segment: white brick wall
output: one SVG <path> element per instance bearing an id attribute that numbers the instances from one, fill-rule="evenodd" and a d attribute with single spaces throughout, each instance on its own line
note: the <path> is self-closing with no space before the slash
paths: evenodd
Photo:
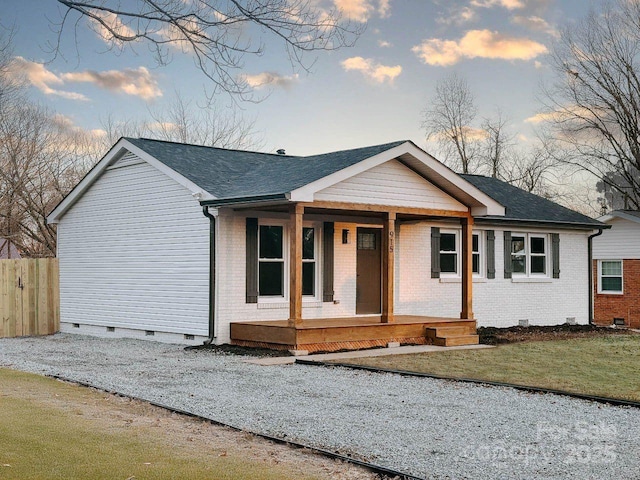
<path id="1" fill-rule="evenodd" d="M 587 234 L 566 231 L 560 233 L 561 274 L 559 279 L 545 279 L 540 283 L 524 283 L 514 279 L 504 279 L 503 242 L 503 229 L 492 228 L 495 232 L 496 279 L 482 279 L 474 280 L 474 312 L 479 326 L 491 326 L 504 327 L 518 324 L 520 319 L 527 319 L 531 325 L 552 325 L 564 323 L 568 317 L 575 317 L 578 323 L 588 323 Z M 461 307 L 461 282 L 454 280 L 431 279 L 430 271 L 430 227 L 437 226 L 456 229 L 455 225 L 429 223 L 401 224 L 397 232 L 395 290 L 396 294 L 395 313 L 434 316 L 459 317 Z M 285 301 L 276 308 L 265 309 L 256 304 L 246 304 L 245 299 L 245 216 L 222 214 L 219 221 L 218 266 L 218 298 L 217 311 L 218 331 L 217 342 L 229 342 L 229 324 L 233 321 L 266 320 L 287 319 L 289 314 L 288 305 Z M 355 316 L 356 266 L 356 223 L 341 223 L 335 222 L 334 254 L 334 299 L 340 304 L 324 303 L 303 307 L 303 319 Z M 351 243 L 343 245 L 341 241 L 342 231 L 345 227 L 351 231 Z M 546 230 L 513 228 L 513 232 L 552 233 Z"/>
<path id="2" fill-rule="evenodd" d="M 217 285 L 218 299 L 216 307 L 217 331 L 217 343 L 224 343 L 230 341 L 230 323 L 234 321 L 278 320 L 288 319 L 289 314 L 288 300 L 268 305 L 246 303 L 246 267 L 245 262 L 246 216 L 222 213 L 219 217 L 219 232 L 217 250 Z M 327 318 L 351 316 L 355 315 L 356 250 L 355 235 L 356 224 L 335 222 L 334 227 L 334 299 L 337 303 L 315 301 L 303 304 L 303 318 Z M 341 244 L 342 229 L 350 229 L 352 241 L 348 244 Z M 317 266 L 321 269 L 322 261 L 320 247 Z M 282 221 L 284 217 L 274 217 L 277 221 Z M 320 229 L 316 234 L 322 237 Z M 284 254 L 288 254 L 287 247 Z M 318 283 L 321 288 L 322 281 Z"/>
<path id="3" fill-rule="evenodd" d="M 588 280 L 587 233 L 560 232 L 560 279 L 549 278 L 533 283 L 504 278 L 503 235 L 505 229 L 487 228 L 495 231 L 496 279 L 475 279 L 473 285 L 473 310 L 479 326 L 489 326 L 504 327 L 516 325 L 520 319 L 527 319 L 531 325 L 554 325 L 566 322 L 567 317 L 575 317 L 578 323 L 588 324 Z M 400 265 L 395 313 L 455 317 L 459 316 L 461 308 L 461 283 L 442 279 L 431 279 L 430 266 L 430 226 L 449 228 L 452 226 L 432 224 L 401 225 L 399 236 L 399 249 L 397 261 Z M 552 233 L 548 230 L 513 228 L 513 232 Z"/>

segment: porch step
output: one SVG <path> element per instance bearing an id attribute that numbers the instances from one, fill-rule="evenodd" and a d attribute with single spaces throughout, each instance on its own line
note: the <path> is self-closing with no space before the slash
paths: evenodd
<path id="1" fill-rule="evenodd" d="M 433 343 L 434 345 L 447 347 L 454 346 L 471 345 L 475 345 L 479 344 L 479 335 L 454 335 L 456 336 L 438 337 L 434 338 Z"/>
<path id="2" fill-rule="evenodd" d="M 442 337 L 460 335 L 471 335 L 476 333 L 475 324 L 469 325 L 444 326 L 434 327 L 426 327 L 425 332 L 427 337 L 430 338 Z"/>
<path id="3" fill-rule="evenodd" d="M 462 325 L 463 326 L 427 327 L 425 330 L 426 337 L 430 339 L 434 345 L 447 347 L 452 346 L 471 345 L 475 345 L 479 344 L 479 337 L 475 332 L 475 327 L 468 325 Z"/>

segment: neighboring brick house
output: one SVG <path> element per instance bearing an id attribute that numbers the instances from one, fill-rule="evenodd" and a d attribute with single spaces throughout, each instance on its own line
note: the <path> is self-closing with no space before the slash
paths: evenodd
<path id="1" fill-rule="evenodd" d="M 640 211 L 628 210 L 617 210 L 600 218 L 603 223 L 610 225 L 611 229 L 602 231 L 602 235 L 593 238 L 593 272 L 594 276 L 593 307 L 594 322 L 601 325 L 622 324 L 635 328 L 640 328 Z"/>
<path id="2" fill-rule="evenodd" d="M 589 284 L 588 239 L 604 224 L 496 179 L 472 175 L 458 175 L 411 142 L 405 141 L 305 157 L 219 149 L 145 139 L 122 138 L 47 218 L 58 225 L 62 331 L 109 336 L 128 336 L 189 343 L 207 341 L 325 350 L 383 345 L 388 342 L 456 344 L 477 342 L 475 326 L 548 325 L 589 322 Z"/>

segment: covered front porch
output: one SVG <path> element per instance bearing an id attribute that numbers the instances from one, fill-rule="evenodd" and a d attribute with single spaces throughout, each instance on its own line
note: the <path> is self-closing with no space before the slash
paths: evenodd
<path id="1" fill-rule="evenodd" d="M 301 202 L 288 205 L 289 252 L 288 291 L 289 314 L 287 319 L 236 321 L 230 323 L 230 343 L 243 346 L 314 352 L 350 350 L 386 346 L 390 343 L 450 346 L 477 344 L 476 326 L 472 306 L 472 240 L 473 218 L 469 209 L 453 210 L 338 203 L 338 202 L 317 201 L 306 203 Z M 403 222 L 434 221 L 445 220 L 461 227 L 460 311 L 458 319 L 423 315 L 399 315 L 395 313 L 396 290 L 396 254 L 398 225 Z M 346 218 L 368 218 L 365 228 L 356 228 L 355 248 L 357 269 L 357 300 L 355 306 L 355 316 L 342 316 L 335 318 L 303 318 L 303 223 L 309 217 L 324 220 L 324 237 L 329 249 L 324 248 L 322 294 L 324 302 L 334 302 L 333 277 L 334 264 L 332 241 L 346 242 L 327 219 Z M 370 238 L 377 247 L 361 253 L 360 231 L 370 234 L 375 230 L 375 239 Z M 262 206 L 262 212 L 282 211 L 283 205 Z M 255 272 L 248 271 L 247 279 L 256 279 Z M 362 302 L 365 297 L 373 302 Z M 431 260 L 438 263 L 439 257 Z"/>
<path id="2" fill-rule="evenodd" d="M 476 323 L 474 319 L 460 319 L 422 316 L 396 315 L 393 322 L 383 322 L 381 316 L 315 319 L 303 320 L 293 327 L 288 320 L 235 322 L 231 324 L 231 338 L 233 344 L 251 347 L 259 347 L 280 350 L 291 350 L 312 352 L 329 352 L 345 350 L 353 350 L 377 347 L 386 347 L 389 343 L 410 344 L 418 345 L 425 344 L 444 346 L 451 346 L 477 344 Z"/>

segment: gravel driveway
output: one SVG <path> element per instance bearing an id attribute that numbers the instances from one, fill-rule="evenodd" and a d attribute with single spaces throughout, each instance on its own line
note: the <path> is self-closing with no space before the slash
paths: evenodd
<path id="1" fill-rule="evenodd" d="M 61 376 L 185 410 L 237 427 L 355 456 L 374 463 L 429 479 L 569 478 L 584 479 L 640 479 L 640 409 L 615 407 L 547 394 L 531 394 L 504 388 L 479 386 L 425 378 L 413 378 L 335 368 L 324 368 L 296 365 L 260 366 L 243 363 L 244 357 L 225 355 L 206 350 L 186 351 L 180 346 L 125 339 L 103 339 L 74 335 L 57 334 L 51 337 L 0 340 L 0 365 L 36 373 Z"/>

